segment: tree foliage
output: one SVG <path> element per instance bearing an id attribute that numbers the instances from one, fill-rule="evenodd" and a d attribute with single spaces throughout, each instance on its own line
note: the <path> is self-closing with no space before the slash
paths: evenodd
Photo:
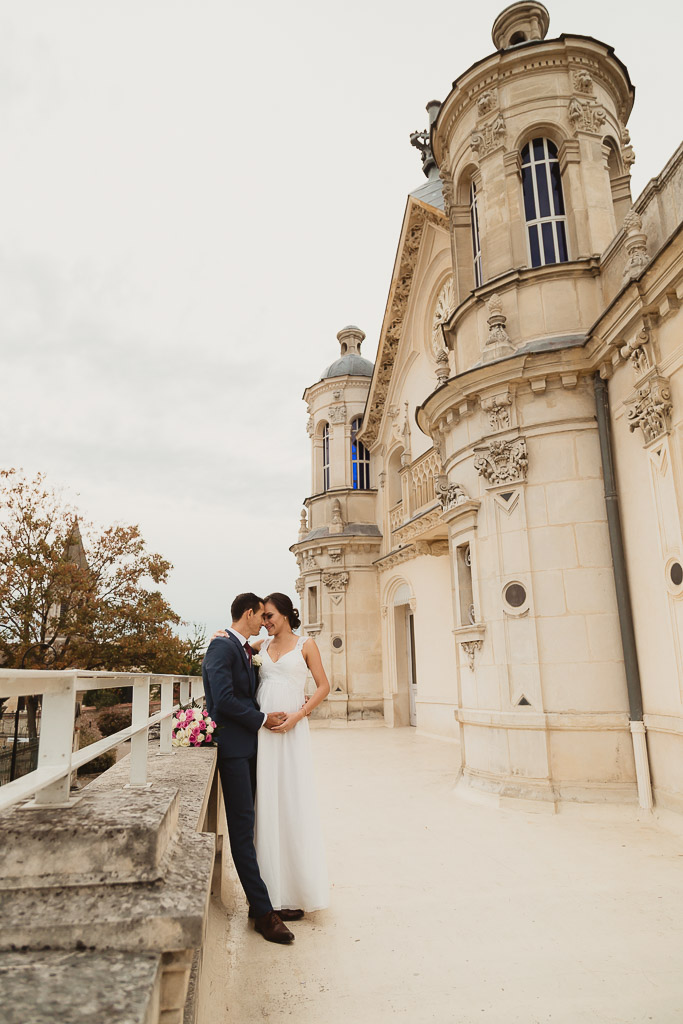
<path id="1" fill-rule="evenodd" d="M 82 521 L 77 512 L 46 484 L 42 473 L 30 480 L 14 470 L 0 471 L 0 660 L 5 667 L 69 668 L 185 674 L 190 646 L 174 632 L 181 620 L 156 587 L 166 582 L 172 566 L 162 555 L 149 552 L 137 526 L 113 525 L 101 531 Z"/>

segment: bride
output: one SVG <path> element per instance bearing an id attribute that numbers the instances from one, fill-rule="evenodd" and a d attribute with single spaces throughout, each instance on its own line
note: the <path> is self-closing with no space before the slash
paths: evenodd
<path id="1" fill-rule="evenodd" d="M 274 909 L 296 912 L 297 916 L 328 906 L 328 881 L 314 779 L 308 715 L 328 695 L 330 688 L 315 640 L 293 634 L 301 623 L 289 597 L 275 592 L 265 598 L 265 623 L 269 637 L 253 644 L 261 659 L 257 700 L 262 712 L 285 711 L 287 717 L 279 727 L 259 732 L 257 766 L 255 845 L 258 863 Z M 308 671 L 312 674 L 317 689 L 305 704 L 305 684 Z"/>

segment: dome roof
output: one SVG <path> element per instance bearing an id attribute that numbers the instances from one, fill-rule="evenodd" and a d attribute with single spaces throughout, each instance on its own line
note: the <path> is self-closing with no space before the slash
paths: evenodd
<path id="1" fill-rule="evenodd" d="M 370 361 L 356 353 L 349 353 L 337 359 L 324 370 L 322 374 L 321 379 L 350 375 L 364 376 L 371 377 L 373 373 L 374 364 Z"/>
<path id="2" fill-rule="evenodd" d="M 341 330 L 337 335 L 341 348 L 341 356 L 327 367 L 321 375 L 321 380 L 349 375 L 372 377 L 374 364 L 360 355 L 360 346 L 366 335 L 361 329 L 353 325 L 349 325 Z"/>

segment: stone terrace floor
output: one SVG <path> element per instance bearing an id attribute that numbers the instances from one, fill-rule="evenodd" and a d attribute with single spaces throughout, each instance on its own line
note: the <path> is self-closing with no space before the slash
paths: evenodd
<path id="1" fill-rule="evenodd" d="M 209 1024 L 338 1024 L 428 1024 L 537 1024 L 604 1024 L 683 1023 L 683 839 L 648 822 L 591 820 L 571 814 L 550 815 L 498 809 L 464 800 L 454 792 L 456 747 L 416 735 L 412 729 L 314 729 L 314 749 L 333 887 L 330 908 L 291 925 L 297 936 L 292 948 L 266 943 L 248 923 L 241 889 L 235 912 L 229 916 L 215 898 L 212 902 L 203 987 L 210 1004 Z"/>

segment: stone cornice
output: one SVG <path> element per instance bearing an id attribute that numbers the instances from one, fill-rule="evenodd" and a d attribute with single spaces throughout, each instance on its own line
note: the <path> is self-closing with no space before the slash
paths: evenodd
<path id="1" fill-rule="evenodd" d="M 348 387 L 358 387 L 369 386 L 371 378 L 365 375 L 346 375 L 339 377 L 324 378 L 314 384 L 309 385 L 305 390 L 302 397 L 303 400 L 308 402 L 313 392 L 315 392 L 315 397 L 324 393 L 338 390 L 342 390 Z M 362 401 L 358 399 L 354 400 L 346 398 L 345 401 Z"/>
<path id="2" fill-rule="evenodd" d="M 359 437 L 370 450 L 377 441 L 385 402 L 402 333 L 403 325 L 411 291 L 414 273 L 425 227 L 430 223 L 446 229 L 447 221 L 445 214 L 409 196 L 404 219 L 380 339 L 363 425 Z"/>

